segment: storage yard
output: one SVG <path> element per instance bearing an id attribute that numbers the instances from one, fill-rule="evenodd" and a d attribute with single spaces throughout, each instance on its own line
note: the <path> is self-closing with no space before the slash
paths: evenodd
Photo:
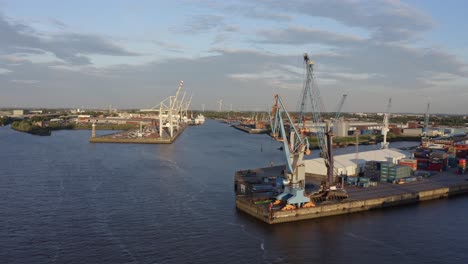
<path id="1" fill-rule="evenodd" d="M 253 170 L 237 172 L 235 177 L 236 207 L 243 212 L 269 224 L 281 223 L 351 213 L 414 203 L 468 193 L 468 174 L 455 174 L 456 168 L 446 172 L 439 172 L 429 176 L 416 176 L 410 181 L 403 183 L 381 179 L 375 186 L 361 187 L 359 177 L 348 177 L 356 181 L 349 181 L 350 185 L 345 187 L 349 197 L 341 201 L 316 201 L 314 207 L 300 208 L 289 210 L 283 210 L 285 204 L 273 205 L 276 194 L 280 193 L 282 188 L 279 180 L 283 175 L 282 171 L 284 167 L 278 165 L 277 167 L 263 168 Z M 313 177 L 306 176 L 306 192 L 313 193 L 321 183 Z"/>
<path id="2" fill-rule="evenodd" d="M 333 139 L 335 135 L 334 128 L 340 119 L 340 114 L 347 95 L 343 95 L 338 105 L 335 118 L 324 122 L 320 105 L 320 93 L 313 80 L 314 62 L 309 59 L 308 55 L 304 53 L 304 63 L 307 73 L 301 98 L 298 122 L 293 121 L 280 96 L 276 94 L 270 117 L 272 138 L 283 143 L 285 165 L 239 171 L 235 173 L 234 186 L 236 197 L 236 208 L 269 224 L 273 224 L 357 212 L 430 200 L 468 193 L 468 177 L 466 169 L 466 161 L 468 149 L 468 135 L 464 133 L 430 139 L 428 132 L 430 103 L 427 104 L 421 138 L 421 144 L 413 153 L 390 148 L 387 138 L 392 101 L 390 97 L 383 119 L 381 133 L 383 137 L 382 149 L 337 156 L 333 156 Z M 315 127 L 320 154 L 320 159 L 304 159 L 311 152 L 307 132 L 305 113 L 307 101 L 311 102 L 314 124 L 322 124 Z M 357 140 L 360 133 L 356 133 Z"/>

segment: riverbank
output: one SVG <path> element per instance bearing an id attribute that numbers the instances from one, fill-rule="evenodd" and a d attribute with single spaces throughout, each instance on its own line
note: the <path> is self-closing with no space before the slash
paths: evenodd
<path id="1" fill-rule="evenodd" d="M 51 131 L 66 130 L 91 130 L 93 125 L 87 125 L 65 124 L 56 124 L 52 123 L 44 127 L 37 126 L 29 121 L 24 120 L 22 121 L 15 121 L 11 123 L 11 125 L 11 129 L 19 132 L 23 132 L 35 135 L 46 136 L 51 135 Z M 124 131 L 137 128 L 137 126 L 133 125 L 98 125 L 94 128 L 97 130 L 115 130 Z M 10 123 L 4 123 L 6 124 L 1 123 L 0 126 L 6 125 L 10 124 Z"/>
<path id="2" fill-rule="evenodd" d="M 27 133 L 34 135 L 43 136 L 50 136 L 51 134 L 51 129 L 47 128 L 40 127 L 32 124 L 31 122 L 27 121 L 14 121 L 11 125 L 11 129 L 15 130 L 15 131 Z"/>

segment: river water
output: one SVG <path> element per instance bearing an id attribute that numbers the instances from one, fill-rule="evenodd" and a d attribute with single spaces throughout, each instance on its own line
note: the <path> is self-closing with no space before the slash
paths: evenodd
<path id="1" fill-rule="evenodd" d="M 6 127 L 0 129 L 0 263 L 418 263 L 468 263 L 468 224 L 468 196 L 390 209 L 270 226 L 263 224 L 235 210 L 233 188 L 233 174 L 237 170 L 283 163 L 283 152 L 276 150 L 281 145 L 265 135 L 250 135 L 209 119 L 203 126 L 187 128 L 172 145 L 102 144 L 88 144 L 89 131 L 54 131 L 52 137 L 41 137 L 15 132 Z M 337 153 L 355 152 L 355 147 L 336 150 Z M 360 150 L 374 149 L 378 146 L 360 146 Z M 394 143 L 393 147 L 410 145 L 413 143 Z"/>

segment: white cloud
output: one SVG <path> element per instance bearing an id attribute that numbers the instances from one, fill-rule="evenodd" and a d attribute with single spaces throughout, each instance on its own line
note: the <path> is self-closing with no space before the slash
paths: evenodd
<path id="1" fill-rule="evenodd" d="M 3 68 L 0 68 L 0 74 L 7 74 L 13 72 L 11 70 Z"/>
<path id="2" fill-rule="evenodd" d="M 20 80 L 12 79 L 14 80 L 9 81 L 13 83 L 24 84 L 35 84 L 41 82 L 38 80 Z"/>
<path id="3" fill-rule="evenodd" d="M 113 43 L 103 36 L 91 34 L 83 34 L 71 32 L 65 32 L 58 34 L 50 34 L 42 35 L 29 25 L 18 23 L 14 23 L 9 21 L 0 13 L 0 46 L 0 54 L 9 55 L 17 53 L 26 54 L 43 54 L 50 53 L 65 62 L 76 65 L 80 65 L 91 64 L 91 60 L 86 56 L 92 54 L 96 54 L 116 56 L 137 56 L 140 54 L 128 50 Z"/>

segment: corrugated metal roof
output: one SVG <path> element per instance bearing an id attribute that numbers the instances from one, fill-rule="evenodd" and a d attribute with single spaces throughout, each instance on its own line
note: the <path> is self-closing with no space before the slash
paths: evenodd
<path id="1" fill-rule="evenodd" d="M 395 162 L 401 159 L 412 157 L 410 153 L 397 149 L 382 149 L 380 150 L 375 150 L 363 152 L 359 153 L 357 162 L 362 169 L 367 161 L 385 161 L 389 158 L 393 158 Z M 356 156 L 355 152 L 350 154 L 340 155 L 334 157 L 334 167 L 338 170 L 338 174 L 355 175 L 357 167 L 356 164 Z M 317 159 L 304 160 L 305 168 L 306 173 L 321 175 L 326 175 L 326 167 L 323 158 L 315 158 Z"/>

